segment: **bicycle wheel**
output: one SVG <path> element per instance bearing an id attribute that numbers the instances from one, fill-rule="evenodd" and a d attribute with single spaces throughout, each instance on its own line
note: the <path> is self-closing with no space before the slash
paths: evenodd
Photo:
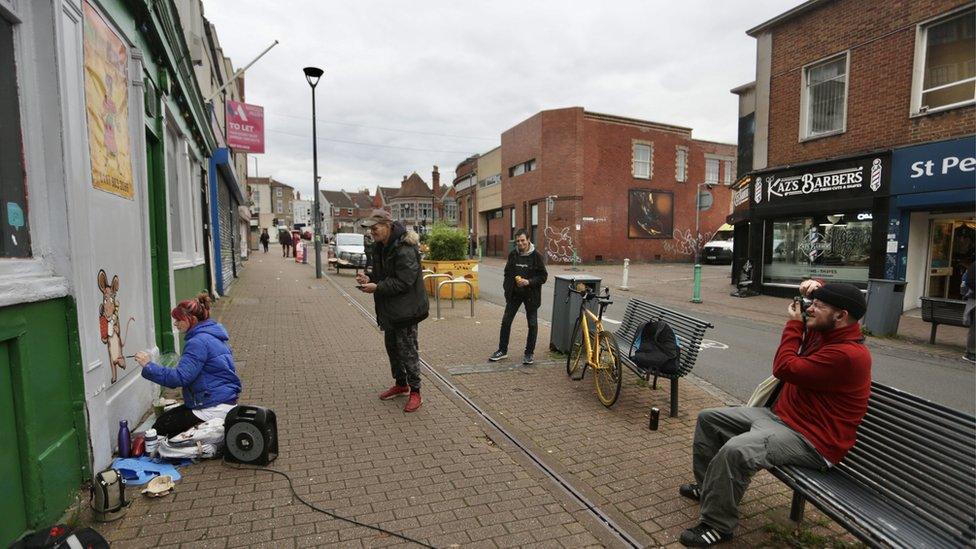
<path id="1" fill-rule="evenodd" d="M 599 400 L 607 407 L 611 407 L 616 401 L 620 392 L 622 380 L 622 375 L 619 349 L 616 339 L 612 333 L 605 331 L 599 333 L 599 347 L 597 351 L 598 355 L 596 361 L 597 365 L 594 369 L 594 378 Z"/>
<path id="2" fill-rule="evenodd" d="M 585 364 L 587 359 L 580 318 L 577 318 L 574 328 L 569 351 L 567 355 L 566 366 L 567 375 L 571 378 L 579 373 L 581 374 L 582 368 Z"/>

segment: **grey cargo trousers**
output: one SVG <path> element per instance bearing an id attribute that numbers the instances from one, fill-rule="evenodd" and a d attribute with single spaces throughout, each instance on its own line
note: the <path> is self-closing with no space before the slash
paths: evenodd
<path id="1" fill-rule="evenodd" d="M 732 533 L 739 520 L 738 505 L 753 476 L 758 470 L 787 464 L 824 470 L 828 463 L 803 436 L 790 428 L 767 407 L 732 407 L 703 410 L 698 416 L 693 446 L 693 467 L 695 479 L 701 488 L 701 521 L 723 533 Z"/>

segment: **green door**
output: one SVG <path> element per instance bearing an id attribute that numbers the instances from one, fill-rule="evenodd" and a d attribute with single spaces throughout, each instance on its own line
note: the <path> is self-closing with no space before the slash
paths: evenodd
<path id="1" fill-rule="evenodd" d="M 0 514 L 3 518 L 0 522 L 0 546 L 6 546 L 19 537 L 27 528 L 27 522 L 20 448 L 14 399 L 13 379 L 9 354 L 9 342 L 0 342 L 0 441 L 0 485 Z"/>

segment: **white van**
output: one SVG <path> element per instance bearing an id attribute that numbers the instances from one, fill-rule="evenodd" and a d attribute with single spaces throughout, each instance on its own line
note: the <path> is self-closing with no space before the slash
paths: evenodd
<path id="1" fill-rule="evenodd" d="M 714 234 L 711 240 L 704 245 L 702 255 L 703 259 L 705 263 L 732 263 L 733 255 L 733 239 L 734 227 L 728 224 L 723 224 Z"/>
<path id="2" fill-rule="evenodd" d="M 333 244 L 335 257 L 340 260 L 350 263 L 350 266 L 362 267 L 366 265 L 365 248 L 365 239 L 364 235 L 356 233 L 339 233 L 335 235 Z"/>

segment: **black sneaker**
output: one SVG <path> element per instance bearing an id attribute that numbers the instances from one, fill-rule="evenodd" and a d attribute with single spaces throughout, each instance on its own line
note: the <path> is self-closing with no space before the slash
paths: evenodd
<path id="1" fill-rule="evenodd" d="M 532 353 L 525 353 L 522 363 L 524 365 L 530 365 L 534 363 L 534 357 Z"/>
<path id="2" fill-rule="evenodd" d="M 497 350 L 490 356 L 488 360 L 493 362 L 498 361 L 502 359 L 507 358 L 507 352 L 501 351 L 502 350 Z"/>
<path id="3" fill-rule="evenodd" d="M 729 533 L 722 533 L 704 523 L 701 523 L 696 526 L 682 532 L 679 538 L 680 543 L 687 547 L 707 547 L 731 540 L 733 536 Z"/>
<path id="4" fill-rule="evenodd" d="M 684 484 L 679 487 L 679 494 L 684 497 L 697 501 L 700 501 L 701 495 L 701 491 L 700 486 L 696 483 L 690 483 L 688 484 Z"/>

